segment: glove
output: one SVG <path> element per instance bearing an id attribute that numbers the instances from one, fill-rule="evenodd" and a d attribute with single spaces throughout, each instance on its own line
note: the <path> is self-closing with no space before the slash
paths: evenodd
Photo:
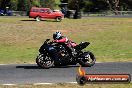
<path id="1" fill-rule="evenodd" d="M 52 41 L 48 44 L 53 44 L 55 42 L 53 41 Z"/>

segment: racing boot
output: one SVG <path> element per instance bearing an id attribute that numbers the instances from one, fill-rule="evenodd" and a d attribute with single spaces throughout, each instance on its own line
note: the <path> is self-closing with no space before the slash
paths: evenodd
<path id="1" fill-rule="evenodd" d="M 57 66 L 61 63 L 59 63 L 59 58 L 57 53 L 54 53 L 52 57 L 53 57 L 54 61 L 54 65 Z"/>

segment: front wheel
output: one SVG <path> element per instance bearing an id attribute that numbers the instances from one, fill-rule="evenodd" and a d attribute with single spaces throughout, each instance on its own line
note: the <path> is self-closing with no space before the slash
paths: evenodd
<path id="1" fill-rule="evenodd" d="M 54 62 L 51 57 L 47 57 L 49 56 L 43 54 L 39 54 L 39 56 L 37 56 L 36 61 L 36 62 L 39 67 L 47 69 L 53 66 L 54 64 Z"/>
<path id="2" fill-rule="evenodd" d="M 59 22 L 61 22 L 62 18 L 60 17 L 56 17 L 56 21 Z"/>
<path id="3" fill-rule="evenodd" d="M 90 67 L 94 65 L 96 61 L 96 59 L 93 53 L 91 52 L 84 52 L 82 56 L 79 61 L 79 64 L 82 66 Z"/>
<path id="4" fill-rule="evenodd" d="M 37 16 L 36 19 L 36 21 L 41 21 L 41 17 L 39 16 Z"/>

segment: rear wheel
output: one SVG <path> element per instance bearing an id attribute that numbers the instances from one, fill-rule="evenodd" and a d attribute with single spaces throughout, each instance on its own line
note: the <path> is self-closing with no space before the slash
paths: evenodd
<path id="1" fill-rule="evenodd" d="M 38 66 L 43 68 L 47 69 L 53 66 L 54 64 L 54 62 L 51 57 L 46 56 L 48 55 L 41 54 L 36 58 L 36 62 Z"/>
<path id="2" fill-rule="evenodd" d="M 80 65 L 83 66 L 90 67 L 94 65 L 96 61 L 96 59 L 93 53 L 91 52 L 84 52 L 83 57 L 82 56 L 79 62 Z"/>
<path id="3" fill-rule="evenodd" d="M 39 16 L 37 16 L 36 19 L 36 21 L 41 21 L 41 17 Z"/>

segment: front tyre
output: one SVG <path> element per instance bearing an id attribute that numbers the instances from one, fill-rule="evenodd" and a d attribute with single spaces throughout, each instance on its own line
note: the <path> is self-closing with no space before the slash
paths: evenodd
<path id="1" fill-rule="evenodd" d="M 49 56 L 43 54 L 39 54 L 39 56 L 37 56 L 36 61 L 37 65 L 42 68 L 46 69 L 51 68 L 54 64 L 54 62 L 51 57 L 47 57 Z"/>
<path id="2" fill-rule="evenodd" d="M 90 67 L 94 65 L 96 61 L 96 59 L 93 53 L 91 52 L 84 52 L 80 60 L 79 59 L 79 63 L 81 66 Z"/>
<path id="3" fill-rule="evenodd" d="M 56 21 L 59 22 L 61 22 L 62 18 L 63 17 L 56 17 Z"/>
<path id="4" fill-rule="evenodd" d="M 37 16 L 36 19 L 36 21 L 41 21 L 41 17 L 39 16 Z"/>

